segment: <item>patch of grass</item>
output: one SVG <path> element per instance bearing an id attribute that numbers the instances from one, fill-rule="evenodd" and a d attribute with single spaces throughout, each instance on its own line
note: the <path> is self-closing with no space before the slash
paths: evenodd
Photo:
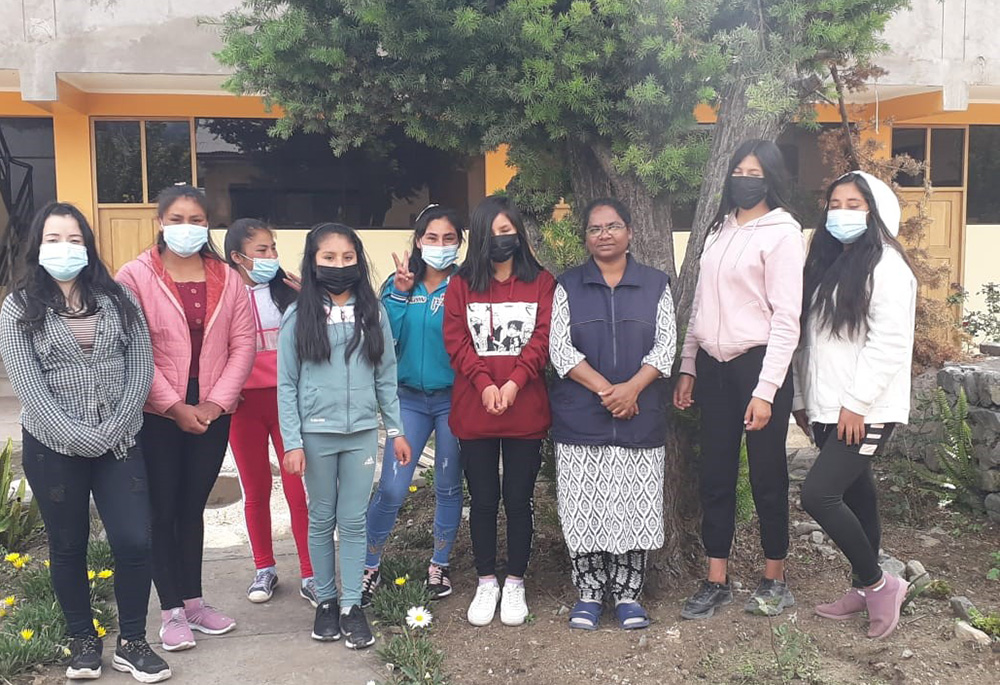
<path id="1" fill-rule="evenodd" d="M 920 590 L 919 594 L 937 600 L 946 600 L 954 595 L 954 591 L 948 581 L 941 579 L 934 579 Z"/>
<path id="2" fill-rule="evenodd" d="M 994 613 L 984 614 L 977 610 L 972 610 L 970 613 L 970 624 L 988 635 L 994 640 L 1000 640 L 1000 614 Z"/>
<path id="3" fill-rule="evenodd" d="M 412 561 L 396 557 L 383 559 L 381 567 L 381 583 L 372 600 L 372 610 L 379 622 L 388 625 L 406 626 L 406 614 L 412 607 L 427 606 L 430 602 L 430 596 L 425 584 L 425 574 L 414 569 Z"/>
<path id="4" fill-rule="evenodd" d="M 436 649 L 430 639 L 422 634 L 416 634 L 408 629 L 401 634 L 393 637 L 376 652 L 391 668 L 391 676 L 387 682 L 396 685 L 413 685 L 425 683 L 432 685 L 446 685 L 447 681 L 441 670 L 443 655 L 441 651 Z"/>
<path id="5" fill-rule="evenodd" d="M 1000 551 L 995 551 L 990 553 L 991 562 L 991 566 L 986 574 L 987 579 L 992 580 L 1000 580 Z"/>
<path id="6" fill-rule="evenodd" d="M 12 550 L 22 548 L 26 541 L 34 535 L 42 524 L 37 502 L 33 498 L 29 504 L 25 504 L 27 480 L 22 478 L 17 489 L 12 489 L 14 479 L 12 470 L 13 448 L 12 440 L 8 438 L 0 451 L 0 546 L 5 550 Z"/>

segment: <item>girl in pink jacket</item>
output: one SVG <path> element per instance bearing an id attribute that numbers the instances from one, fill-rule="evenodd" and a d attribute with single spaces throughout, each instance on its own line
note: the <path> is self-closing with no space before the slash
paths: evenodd
<path id="1" fill-rule="evenodd" d="M 140 435 L 148 471 L 152 519 L 153 579 L 161 602 L 162 624 L 160 631 L 164 649 L 171 651 L 195 647 L 192 629 L 208 634 L 224 634 L 235 628 L 235 621 L 207 604 L 202 597 L 203 512 L 226 452 L 231 414 L 236 407 L 241 390 L 253 366 L 256 351 L 254 325 L 245 291 L 239 275 L 220 259 L 209 239 L 206 199 L 201 191 L 183 184 L 162 190 L 158 199 L 158 216 L 162 227 L 155 246 L 121 268 L 117 278 L 134 292 L 149 323 L 155 363 L 152 387 L 144 409 L 144 422 Z"/>
<path id="2" fill-rule="evenodd" d="M 681 372 L 675 390 L 674 405 L 681 410 L 697 403 L 701 411 L 700 494 L 703 514 L 702 539 L 709 561 L 708 578 L 684 606 L 681 617 L 691 619 L 710 618 L 717 608 L 733 601 L 727 566 L 735 528 L 736 490 L 741 444 L 745 433 L 753 498 L 760 522 L 761 540 L 766 559 L 763 577 L 744 608 L 749 612 L 774 616 L 795 602 L 785 582 L 784 563 L 788 548 L 788 477 L 785 447 L 792 402 L 790 364 L 799 339 L 805 245 L 800 225 L 787 210 L 787 174 L 780 149 L 770 141 L 752 140 L 741 144 L 731 159 L 718 214 L 711 227 L 700 261 L 700 275 L 682 354 Z"/>

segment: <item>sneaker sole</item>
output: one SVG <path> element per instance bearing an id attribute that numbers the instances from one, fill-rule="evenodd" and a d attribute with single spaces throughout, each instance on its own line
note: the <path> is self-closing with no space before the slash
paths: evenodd
<path id="1" fill-rule="evenodd" d="M 506 626 L 514 627 L 519 626 L 524 624 L 528 616 L 521 616 L 512 618 L 507 616 L 506 618 L 501 615 L 501 623 Z"/>
<path id="2" fill-rule="evenodd" d="M 447 597 L 453 595 L 453 589 L 450 588 L 447 590 L 431 596 L 431 601 L 436 601 Z"/>
<path id="3" fill-rule="evenodd" d="M 716 605 L 711 606 L 705 611 L 701 613 L 692 613 L 682 609 L 681 614 L 681 618 L 688 620 L 697 620 L 708 619 L 712 617 L 717 609 L 731 604 L 734 600 L 730 597 Z"/>
<path id="4" fill-rule="evenodd" d="M 261 592 L 252 592 L 247 595 L 249 601 L 256 604 L 264 603 L 270 600 L 273 596 L 273 592 L 269 593 Z"/>
<path id="5" fill-rule="evenodd" d="M 114 670 L 130 673 L 135 680 L 144 683 L 156 683 L 170 678 L 172 674 L 169 668 L 157 673 L 146 673 L 139 670 L 133 665 L 116 654 L 113 659 L 112 664 Z"/>
<path id="6" fill-rule="evenodd" d="M 66 668 L 66 678 L 72 680 L 95 679 L 99 678 L 102 674 L 102 669 L 99 665 L 96 669 L 82 668 L 84 669 L 74 669 L 70 667 Z"/>
<path id="7" fill-rule="evenodd" d="M 163 642 L 163 632 L 161 628 L 159 635 L 161 642 L 161 646 L 164 650 L 169 652 L 182 651 L 193 648 L 197 645 L 194 640 L 181 642 L 173 645 Z"/>
<path id="8" fill-rule="evenodd" d="M 827 619 L 839 621 L 844 621 L 852 619 L 862 614 L 864 610 L 847 614 L 836 614 L 824 612 L 814 607 L 814 612 L 816 615 Z"/>
<path id="9" fill-rule="evenodd" d="M 236 624 L 235 622 L 223 629 L 210 629 L 200 625 L 189 622 L 189 626 L 193 631 L 197 631 L 206 635 L 216 636 L 226 634 L 230 632 L 236 628 Z"/>
<path id="10" fill-rule="evenodd" d="M 352 636 L 347 636 L 345 640 L 345 646 L 349 649 L 355 650 L 359 650 L 367 648 L 371 646 L 375 643 L 375 637 L 371 636 L 369 640 L 363 643 L 356 643 L 351 640 L 353 640 Z"/>
<path id="11" fill-rule="evenodd" d="M 314 609 L 318 608 L 318 602 L 314 599 L 308 595 L 301 589 L 299 593 L 300 597 L 308 602 Z"/>
<path id="12" fill-rule="evenodd" d="M 339 633 L 335 636 L 322 636 L 318 635 L 314 632 L 311 633 L 311 638 L 317 641 L 324 642 L 332 642 L 337 641 L 341 639 L 341 633 Z"/>

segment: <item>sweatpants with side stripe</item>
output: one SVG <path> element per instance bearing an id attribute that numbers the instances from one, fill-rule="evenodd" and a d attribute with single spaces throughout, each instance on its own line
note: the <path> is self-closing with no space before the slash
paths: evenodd
<path id="1" fill-rule="evenodd" d="M 871 467 L 871 459 L 882 450 L 894 428 L 894 424 L 865 425 L 865 437 L 860 444 L 850 445 L 837 437 L 837 425 L 815 424 L 813 430 L 820 453 L 801 489 L 801 505 L 822 527 L 851 563 L 855 588 L 874 585 L 881 579 L 882 573 L 878 561 L 881 533 L 876 486 Z"/>

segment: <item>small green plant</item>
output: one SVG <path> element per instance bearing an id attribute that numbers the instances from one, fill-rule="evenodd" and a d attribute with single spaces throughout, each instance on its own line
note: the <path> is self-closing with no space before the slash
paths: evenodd
<path id="1" fill-rule="evenodd" d="M 443 655 L 440 650 L 436 649 L 430 639 L 422 634 L 417 634 L 415 630 L 404 629 L 402 634 L 394 636 L 379 649 L 377 653 L 391 668 L 391 676 L 388 682 L 394 685 L 414 685 L 426 683 L 432 685 L 446 685 L 447 681 L 441 670 Z"/>
<path id="2" fill-rule="evenodd" d="M 994 640 L 1000 640 L 1000 614 L 993 612 L 985 614 L 977 610 L 973 609 L 969 611 L 970 624 L 988 635 Z"/>
<path id="3" fill-rule="evenodd" d="M 986 574 L 987 579 L 997 581 L 995 580 L 1000 580 L 1000 551 L 995 551 L 990 553 L 991 565 Z"/>
<path id="4" fill-rule="evenodd" d="M 976 459 L 973 453 L 972 433 L 968 421 L 969 411 L 968 402 L 964 389 L 960 389 L 954 407 L 949 403 L 947 395 L 942 388 L 937 388 L 934 397 L 935 420 L 943 425 L 943 436 L 938 446 L 938 453 L 942 474 L 937 474 L 922 466 L 915 464 L 914 468 L 923 481 L 936 488 L 943 499 L 977 512 L 983 510 L 983 495 Z"/>
<path id="5" fill-rule="evenodd" d="M 920 595 L 928 597 L 932 599 L 941 600 L 946 600 L 955 594 L 953 589 L 947 581 L 942 579 L 933 579 L 920 590 Z"/>
<path id="6" fill-rule="evenodd" d="M 987 340 L 993 342 L 1000 341 L 1000 284 L 991 282 L 984 285 L 977 293 L 984 297 L 985 303 L 985 310 L 974 310 L 966 312 L 961 321 L 961 331 L 975 339 Z M 968 291 L 960 288 L 956 293 L 948 298 L 949 304 L 963 305 L 968 301 L 969 295 Z"/>
<path id="7" fill-rule="evenodd" d="M 410 572 L 406 565 L 395 563 L 392 558 L 383 559 L 381 567 L 381 585 L 372 597 L 372 610 L 379 622 L 386 625 L 405 626 L 407 613 L 412 607 L 427 606 L 430 601 L 430 595 L 424 582 L 424 577 Z"/>
<path id="8" fill-rule="evenodd" d="M 37 531 L 41 523 L 37 502 L 33 499 L 28 505 L 24 504 L 26 492 L 26 479 L 21 479 L 19 486 L 12 492 L 13 475 L 11 465 L 13 454 L 13 444 L 9 437 L 0 453 L 0 547 L 7 549 L 19 549 Z"/>
<path id="9" fill-rule="evenodd" d="M 800 680 L 811 682 L 815 674 L 818 663 L 818 651 L 811 637 L 789 622 L 785 622 L 774 628 L 773 633 L 777 644 L 775 652 L 777 672 L 782 681 Z"/>

